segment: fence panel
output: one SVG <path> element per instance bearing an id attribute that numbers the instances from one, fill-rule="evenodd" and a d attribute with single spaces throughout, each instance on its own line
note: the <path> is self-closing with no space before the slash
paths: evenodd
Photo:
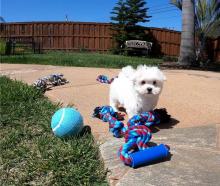
<path id="1" fill-rule="evenodd" d="M 27 40 L 31 40 L 40 44 L 42 50 L 79 50 L 84 49 L 90 51 L 107 51 L 111 49 L 114 44 L 112 38 L 112 30 L 110 29 L 111 25 L 107 23 L 95 23 L 73 22 L 32 22 L 26 23 L 1 23 L 0 32 L 0 38 L 9 39 L 20 41 Z M 153 53 L 159 56 L 160 55 L 178 56 L 180 47 L 181 32 L 174 31 L 165 29 L 155 28 L 147 28 L 146 33 L 150 34 L 153 44 Z M 213 52 L 213 58 L 216 60 L 220 60 L 220 39 L 217 39 L 212 42 Z"/>
<path id="2" fill-rule="evenodd" d="M 211 51 L 213 52 L 213 59 L 220 62 L 220 36 L 219 38 L 212 41 L 212 46 L 210 50 Z"/>

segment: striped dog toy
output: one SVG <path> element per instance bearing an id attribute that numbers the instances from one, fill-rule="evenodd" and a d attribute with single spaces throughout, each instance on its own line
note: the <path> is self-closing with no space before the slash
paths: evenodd
<path id="1" fill-rule="evenodd" d="M 118 120 L 123 120 L 123 119 L 118 113 L 114 111 L 112 107 L 108 106 L 104 106 L 102 107 L 96 107 L 94 110 L 93 117 L 96 117 L 100 119 L 105 122 L 109 122 L 109 129 L 113 134 L 113 136 L 118 138 L 123 136 L 126 130 L 126 128 L 124 126 L 123 122 L 122 122 Z"/>
<path id="2" fill-rule="evenodd" d="M 105 122 L 109 122 L 109 128 L 111 132 L 112 132 L 114 137 L 120 137 L 124 136 L 125 140 L 125 144 L 119 149 L 119 156 L 122 161 L 127 165 L 131 166 L 132 164 L 132 160 L 130 154 L 137 150 L 143 150 L 149 147 L 148 146 L 147 144 L 150 140 L 152 135 L 150 130 L 148 127 L 154 124 L 159 124 L 161 121 L 161 116 L 165 118 L 166 119 L 162 119 L 162 121 L 166 121 L 170 119 L 170 115 L 168 115 L 165 109 L 155 109 L 154 111 L 150 112 L 145 112 L 139 115 L 136 115 L 131 118 L 128 122 L 126 127 L 125 127 L 123 122 L 117 120 L 118 116 L 121 116 L 116 112 L 114 112 L 113 108 L 109 106 L 105 106 L 101 107 L 96 107 L 94 110 L 93 117 L 97 117 Z M 123 118 L 118 117 L 121 119 Z"/>
<path id="3" fill-rule="evenodd" d="M 102 83 L 111 84 L 115 78 L 108 79 L 108 77 L 104 75 L 99 75 L 96 80 Z"/>
<path id="4" fill-rule="evenodd" d="M 129 127 L 124 136 L 125 138 L 125 143 L 119 150 L 119 156 L 122 161 L 127 165 L 131 166 L 132 162 L 130 155 L 132 152 L 132 150 L 136 151 L 137 149 L 140 150 L 144 150 L 149 147 L 148 146 L 147 144 L 150 140 L 152 135 L 150 129 L 144 125 L 140 125 L 142 126 L 135 126 Z"/>
<path id="5" fill-rule="evenodd" d="M 42 90 L 44 93 L 48 88 L 48 86 L 55 86 L 62 85 L 70 82 L 64 78 L 63 75 L 64 74 L 52 74 L 47 76 L 46 76 L 42 78 L 40 78 L 33 83 L 33 86 L 37 88 L 38 89 Z"/>

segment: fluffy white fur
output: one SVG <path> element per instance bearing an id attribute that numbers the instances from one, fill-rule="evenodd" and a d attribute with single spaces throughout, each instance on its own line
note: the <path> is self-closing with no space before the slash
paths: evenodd
<path id="1" fill-rule="evenodd" d="M 110 106 L 112 106 L 115 111 L 118 111 L 118 107 L 121 106 L 125 108 L 127 113 L 130 119 L 134 115 L 153 110 L 157 104 L 159 96 L 162 90 L 163 83 L 166 79 L 165 75 L 156 67 L 148 67 L 145 65 L 141 65 L 134 69 L 130 66 L 124 67 L 119 74 L 118 77 L 114 79 L 110 86 Z"/>

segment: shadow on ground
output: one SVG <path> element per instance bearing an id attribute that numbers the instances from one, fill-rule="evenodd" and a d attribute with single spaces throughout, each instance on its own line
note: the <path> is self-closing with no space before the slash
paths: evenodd
<path id="1" fill-rule="evenodd" d="M 172 128 L 180 122 L 180 121 L 174 118 L 171 118 L 169 122 L 163 123 L 161 123 L 157 125 L 152 125 L 150 128 L 152 133 L 155 133 L 161 130 L 162 129 L 171 129 Z"/>
<path id="2" fill-rule="evenodd" d="M 212 63 L 206 66 L 199 67 L 193 66 L 184 66 L 180 65 L 176 62 L 173 62 L 167 61 L 160 64 L 160 68 L 162 69 L 177 70 L 177 69 L 180 70 L 192 70 L 207 71 L 220 72 L 220 63 Z"/>

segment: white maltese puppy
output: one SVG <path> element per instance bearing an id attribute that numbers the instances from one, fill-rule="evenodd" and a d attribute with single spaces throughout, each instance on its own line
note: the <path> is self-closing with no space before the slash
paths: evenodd
<path id="1" fill-rule="evenodd" d="M 110 106 L 116 111 L 118 111 L 118 107 L 121 106 L 125 108 L 129 118 L 133 117 L 134 115 L 139 114 L 143 112 L 152 111 L 156 107 L 161 90 L 162 92 L 163 83 L 166 79 L 165 75 L 156 67 L 148 67 L 145 65 L 141 65 L 134 69 L 130 66 L 124 67 L 119 74 L 110 85 Z"/>

